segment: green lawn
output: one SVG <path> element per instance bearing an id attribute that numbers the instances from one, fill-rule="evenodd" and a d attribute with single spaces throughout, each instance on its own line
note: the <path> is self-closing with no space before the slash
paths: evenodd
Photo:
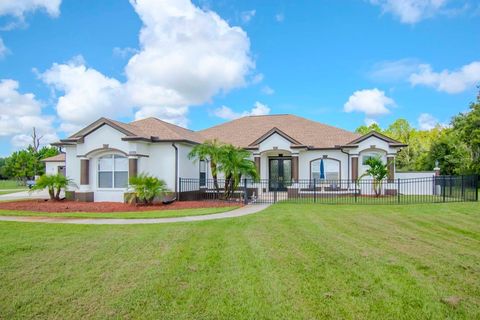
<path id="1" fill-rule="evenodd" d="M 20 185 L 18 181 L 14 180 L 0 180 L 0 190 L 4 190 L 5 189 L 9 190 L 16 189 L 29 189 L 24 185 Z"/>
<path id="2" fill-rule="evenodd" d="M 41 212 L 23 211 L 0 210 L 0 216 L 26 216 L 49 217 L 78 218 L 106 218 L 110 219 L 117 218 L 140 219 L 147 218 L 156 218 L 177 217 L 199 215 L 204 215 L 224 212 L 239 208 L 235 206 L 231 206 L 227 207 L 198 208 L 194 209 L 166 210 L 127 212 L 110 212 L 106 213 L 84 212 L 54 213 Z"/>
<path id="3" fill-rule="evenodd" d="M 5 222 L 0 224 L 0 319 L 31 318 L 106 319 L 316 319 L 480 319 L 480 205 L 476 203 L 449 203 L 442 204 L 395 206 L 350 206 L 278 204 L 261 213 L 238 218 L 200 222 L 157 225 L 97 226 Z M 441 300 L 459 299 L 459 303 L 446 303 Z"/>

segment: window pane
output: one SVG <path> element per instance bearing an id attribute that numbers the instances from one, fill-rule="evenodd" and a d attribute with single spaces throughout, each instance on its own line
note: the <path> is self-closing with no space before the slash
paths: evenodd
<path id="1" fill-rule="evenodd" d="M 112 172 L 99 172 L 98 174 L 99 188 L 112 188 Z"/>
<path id="2" fill-rule="evenodd" d="M 200 162 L 200 172 L 206 172 L 206 161 L 202 160 Z"/>
<path id="3" fill-rule="evenodd" d="M 320 179 L 320 160 L 316 160 L 312 162 L 311 163 L 311 179 Z"/>
<path id="4" fill-rule="evenodd" d="M 114 158 L 115 163 L 114 164 L 115 171 L 128 171 L 128 160 L 126 157 L 115 155 Z"/>
<path id="5" fill-rule="evenodd" d="M 117 170 L 114 175 L 114 187 L 117 188 L 126 188 L 128 184 L 128 172 L 126 171 L 118 172 Z"/>
<path id="6" fill-rule="evenodd" d="M 105 156 L 99 158 L 99 162 L 98 167 L 99 167 L 99 171 L 113 171 L 113 160 L 111 156 Z"/>

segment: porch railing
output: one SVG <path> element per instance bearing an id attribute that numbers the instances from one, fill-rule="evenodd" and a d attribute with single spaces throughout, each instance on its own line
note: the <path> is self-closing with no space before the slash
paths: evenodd
<path id="1" fill-rule="evenodd" d="M 283 202 L 306 203 L 347 204 L 395 204 L 451 202 L 478 201 L 479 178 L 475 175 L 467 176 L 435 176 L 424 178 L 385 180 L 378 182 L 365 178 L 359 181 L 343 180 L 308 179 L 294 181 L 290 180 L 279 180 L 263 179 L 256 181 L 249 179 L 243 179 L 235 186 L 228 180 L 179 178 L 178 200 L 183 201 L 193 200 L 228 201 L 243 203 L 272 203 Z"/>

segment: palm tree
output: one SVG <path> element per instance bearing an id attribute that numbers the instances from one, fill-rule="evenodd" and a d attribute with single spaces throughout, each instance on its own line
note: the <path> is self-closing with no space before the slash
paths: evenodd
<path id="1" fill-rule="evenodd" d="M 254 162 L 250 158 L 251 153 L 241 148 L 238 148 L 231 145 L 225 145 L 221 147 L 221 158 L 219 164 L 219 171 L 223 172 L 225 176 L 225 199 L 229 198 L 239 185 L 242 176 L 248 176 L 258 181 L 258 174 Z"/>
<path id="2" fill-rule="evenodd" d="M 188 155 L 188 159 L 192 159 L 196 158 L 200 160 L 209 160 L 211 172 L 215 188 L 218 196 L 219 189 L 218 180 L 218 164 L 220 160 L 221 156 L 221 150 L 222 144 L 216 139 L 212 140 L 208 140 L 201 144 L 195 146 Z"/>
<path id="3" fill-rule="evenodd" d="M 137 199 L 141 201 L 146 205 L 152 205 L 156 197 L 163 196 L 168 190 L 165 181 L 160 179 L 156 177 L 145 174 L 139 174 L 138 176 L 134 176 L 129 179 L 129 185 L 133 188 L 134 192 L 130 194 L 128 200 L 130 203 L 137 200 Z"/>
<path id="4" fill-rule="evenodd" d="M 380 157 L 373 157 L 366 160 L 365 164 L 369 166 L 365 173 L 358 178 L 357 183 L 365 176 L 371 176 L 373 179 L 373 187 L 375 194 L 377 197 L 381 195 L 382 189 L 383 180 L 388 176 L 388 164 L 383 163 Z"/>

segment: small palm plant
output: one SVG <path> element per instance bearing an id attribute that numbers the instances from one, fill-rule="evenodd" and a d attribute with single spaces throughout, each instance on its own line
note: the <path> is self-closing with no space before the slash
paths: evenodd
<path id="1" fill-rule="evenodd" d="M 195 146 L 188 155 L 188 158 L 191 159 L 197 158 L 200 160 L 209 160 L 211 172 L 215 189 L 218 195 L 219 190 L 218 177 L 218 165 L 221 160 L 222 148 L 223 144 L 218 141 L 219 140 L 213 139 L 215 140 L 208 140 L 201 144 Z"/>
<path id="2" fill-rule="evenodd" d="M 358 178 L 357 183 L 365 176 L 371 176 L 373 180 L 373 186 L 374 192 L 377 197 L 381 195 L 382 191 L 383 180 L 388 176 L 388 164 L 384 164 L 380 157 L 373 157 L 366 160 L 365 164 L 369 166 L 365 173 Z"/>
<path id="3" fill-rule="evenodd" d="M 246 177 L 247 176 L 253 178 L 254 180 L 258 180 L 259 176 L 253 161 L 249 159 L 250 153 L 242 148 L 238 148 L 232 145 L 224 145 L 221 149 L 221 153 L 219 171 L 223 172 L 225 176 L 225 199 L 230 198 L 239 185 L 242 176 Z"/>
<path id="4" fill-rule="evenodd" d="M 164 196 L 168 190 L 165 181 L 160 179 L 156 177 L 145 174 L 140 174 L 130 178 L 129 181 L 130 186 L 132 187 L 134 191 L 129 197 L 128 202 L 132 203 L 137 199 L 142 202 L 146 205 L 151 205 L 156 197 Z"/>
<path id="5" fill-rule="evenodd" d="M 30 190 L 35 191 L 47 189 L 51 200 L 56 200 L 56 201 L 60 200 L 60 193 L 62 189 L 64 190 L 73 182 L 69 179 L 61 174 L 50 175 L 44 174 L 37 179 L 35 183 Z"/>

